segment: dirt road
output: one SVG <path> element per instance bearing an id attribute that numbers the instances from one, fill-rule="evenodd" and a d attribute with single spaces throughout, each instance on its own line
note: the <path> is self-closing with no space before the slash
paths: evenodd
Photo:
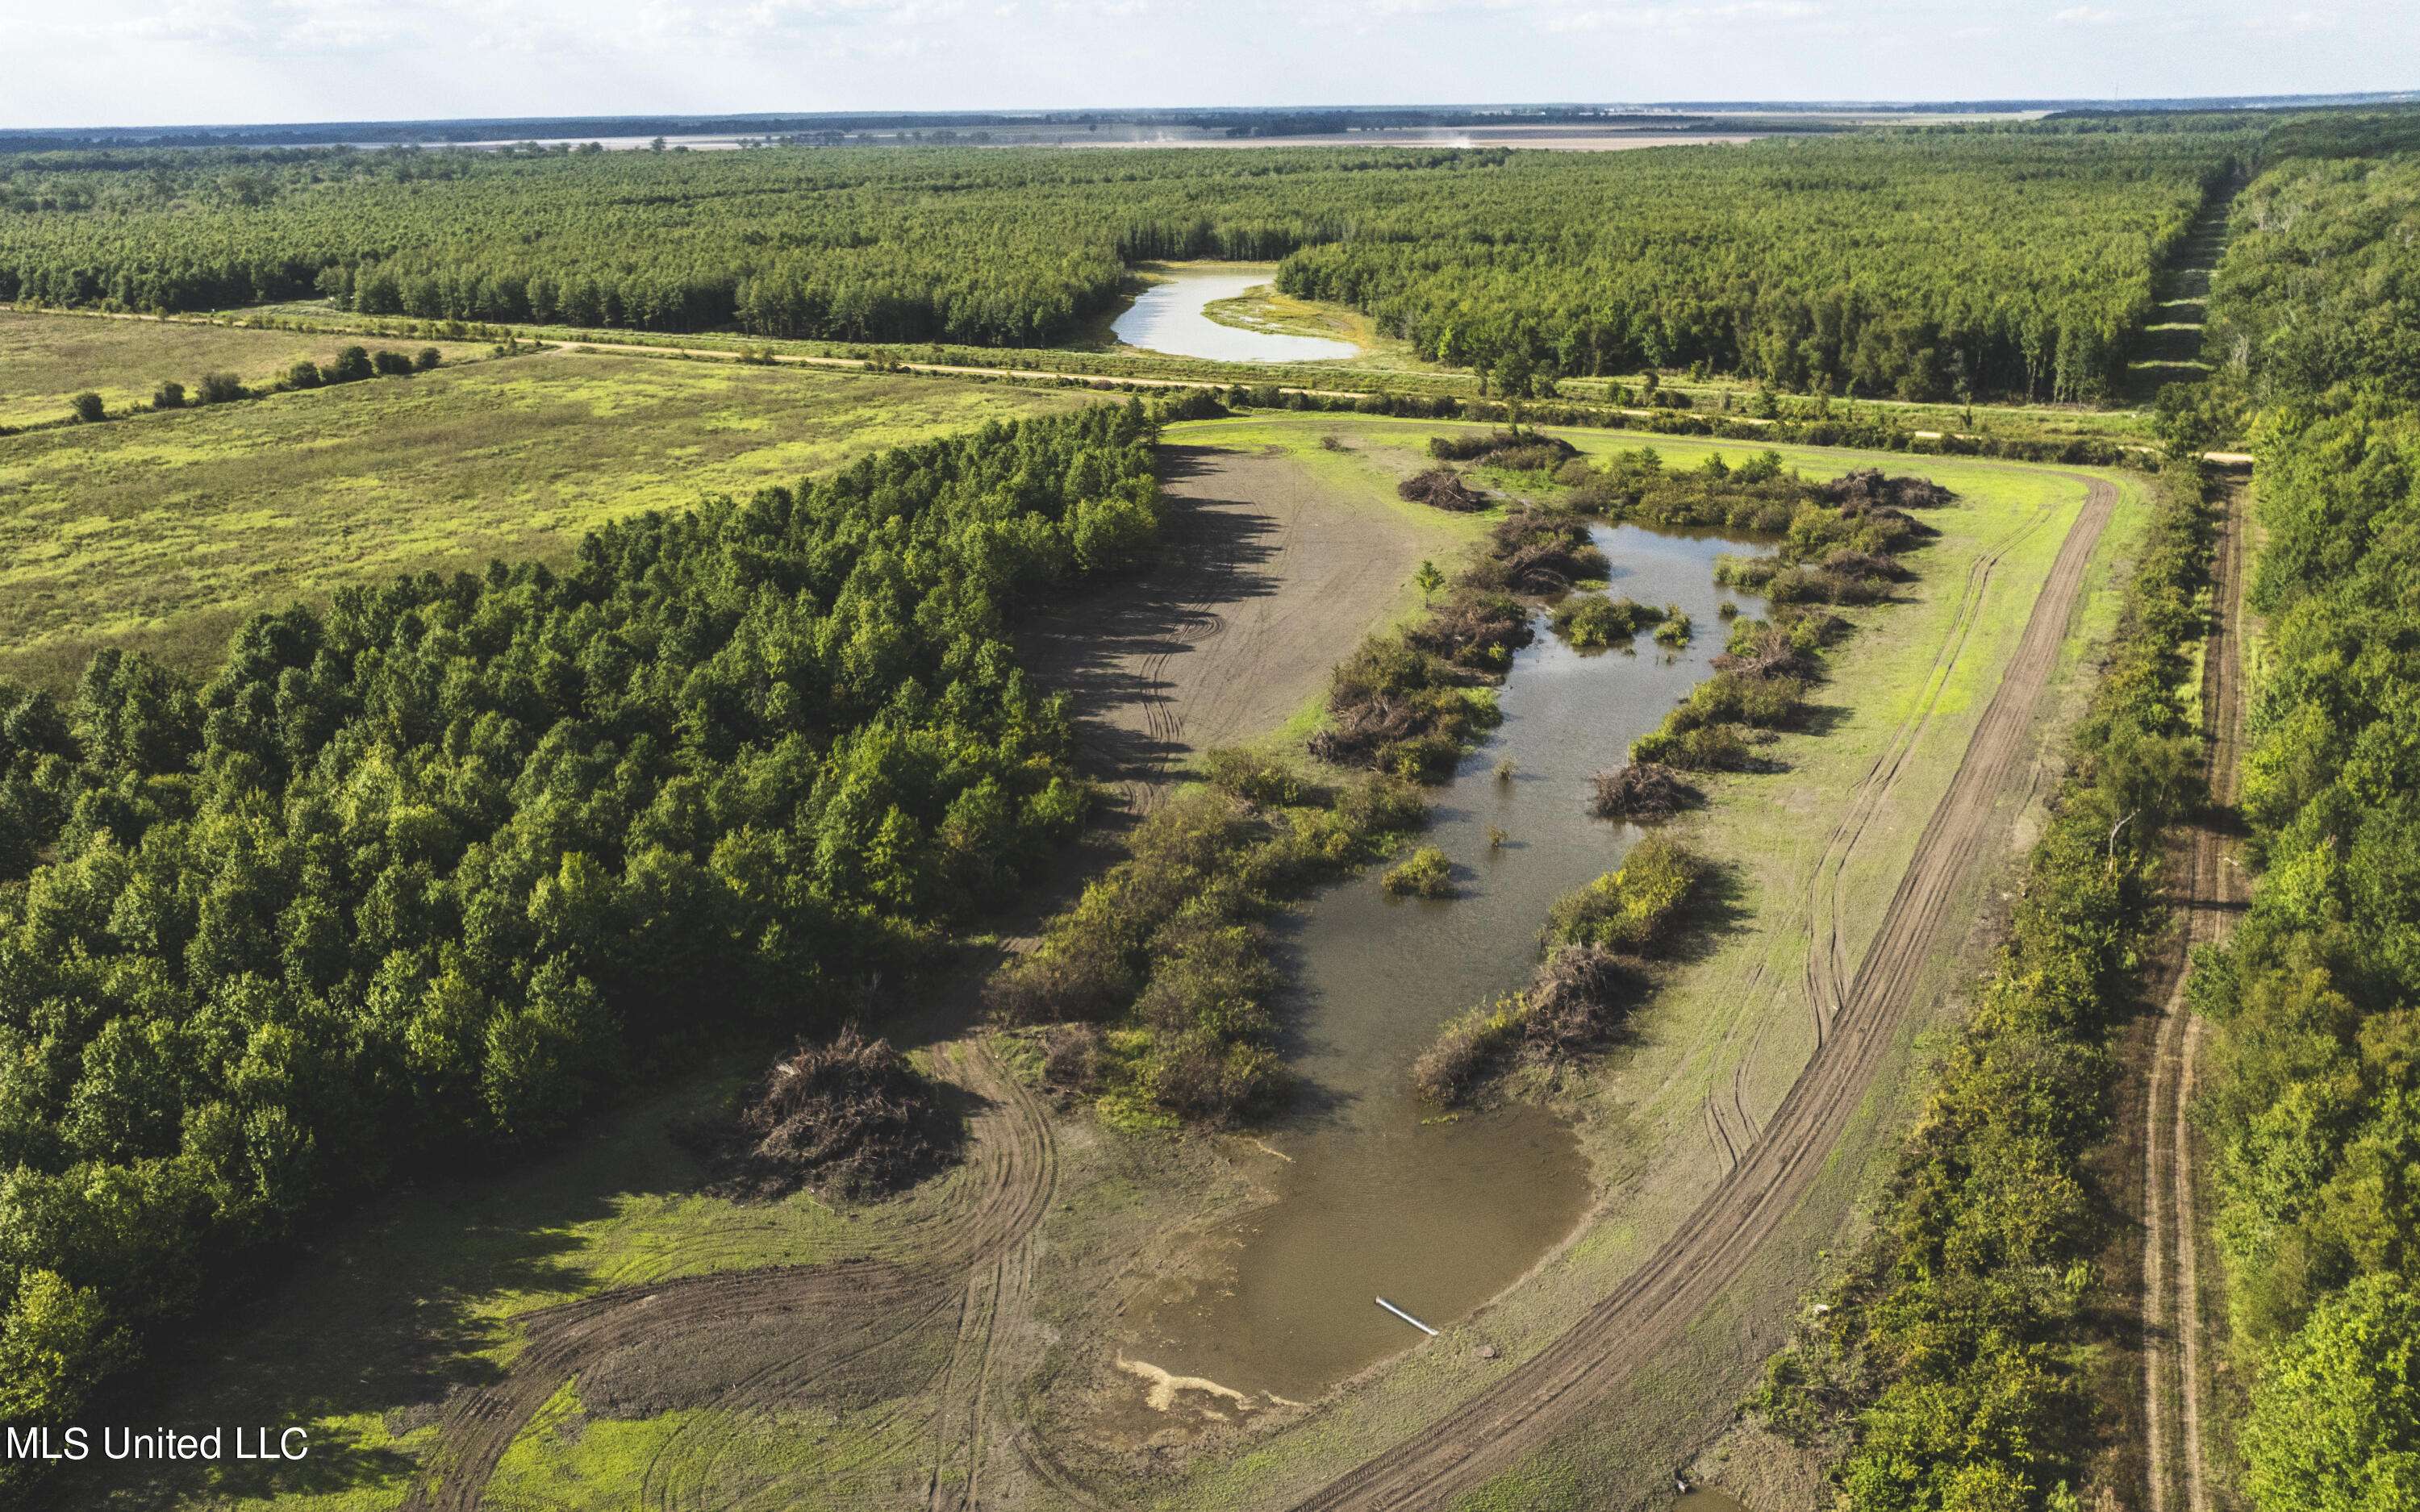
<path id="1" fill-rule="evenodd" d="M 424 1476 L 402 1504 L 411 1512 L 468 1512 L 482 1505 L 489 1480 L 507 1448 L 566 1381 L 577 1377 L 588 1406 L 612 1405 L 617 1390 L 653 1391 L 706 1373 L 688 1388 L 712 1412 L 695 1413 L 651 1458 L 635 1497 L 642 1507 L 690 1506 L 711 1489 L 721 1445 L 753 1417 L 829 1390 L 854 1373 L 873 1379 L 885 1397 L 908 1397 L 927 1382 L 897 1374 L 913 1353 L 890 1349 L 957 1307 L 958 1345 L 952 1350 L 929 1488 L 933 1508 L 973 1504 L 947 1493 L 978 1469 L 992 1446 L 985 1428 L 995 1382 L 981 1363 L 1001 1296 L 1030 1270 L 1029 1241 L 1057 1189 L 1057 1157 L 1045 1111 L 986 1049 L 962 1041 L 936 1050 L 941 1074 L 974 1101 L 970 1165 L 952 1178 L 947 1198 L 890 1237 L 877 1257 L 841 1264 L 710 1273 L 604 1293 L 519 1318 L 527 1342 L 498 1381 L 448 1401 Z M 979 1290 L 987 1300 L 979 1310 L 967 1303 Z"/>
<path id="2" fill-rule="evenodd" d="M 1806 1002 L 1812 1019 L 1813 1041 L 1820 1048 L 1830 1024 L 1850 995 L 1852 970 L 1844 931 L 1849 867 L 1875 819 L 1888 810 L 1912 758 L 1940 709 L 1951 669 L 1962 660 L 1996 568 L 2008 553 L 2036 534 L 2057 513 L 2057 504 L 2048 503 L 1990 545 L 1970 563 L 1952 619 L 1925 679 L 1924 692 L 1853 789 L 1850 801 L 1830 832 L 1792 918 L 1782 928 L 1804 927 L 1811 943 L 1802 973 Z M 1740 1149 L 1758 1127 L 1747 1106 L 1745 1078 L 1755 1050 L 1739 1059 L 1728 1087 L 1709 1094 L 1704 1106 L 1710 1129 L 1728 1164 L 1737 1164 Z M 1756 1030 L 1758 1045 L 1773 1026 L 1768 1019 Z M 1749 986 L 1761 982 L 1761 970 Z"/>
<path id="3" fill-rule="evenodd" d="M 1901 1033 L 1921 966 L 1963 929 L 1949 905 L 1975 869 L 1987 863 L 1989 818 L 2027 750 L 2031 725 L 2083 587 L 2086 564 L 2117 501 L 2114 485 L 2091 479 L 2086 503 L 2059 551 L 2014 653 L 1944 796 L 1928 823 L 1876 936 L 1828 1019 L 1823 1041 L 1761 1134 L 1742 1149 L 1738 1163 L 1678 1230 L 1643 1265 L 1561 1336 L 1416 1437 L 1346 1473 L 1295 1504 L 1301 1512 L 1442 1506 L 1534 1453 L 1683 1336 L 1809 1191 Z"/>
<path id="4" fill-rule="evenodd" d="M 2145 1146 L 2144 1402 L 2148 1437 L 2148 1485 L 2149 1512 L 2206 1512 L 2210 1505 L 2201 1429 L 2201 1308 L 2196 1262 L 2198 1219 L 2193 1133 L 2188 1116 L 2196 1078 L 2201 1026 L 2186 1008 L 2187 971 L 2180 968 L 2164 1006 L 2149 1083 Z M 2224 940 L 2244 902 L 2249 887 L 2234 856 L 2234 810 L 2242 736 L 2242 637 L 2245 518 L 2244 489 L 2231 488 L 2214 555 L 2214 621 L 2205 649 L 2201 700 L 2207 731 L 2207 806 L 2187 832 L 2180 906 L 2181 951 Z"/>
<path id="5" fill-rule="evenodd" d="M 1166 445 L 1160 475 L 1170 513 L 1162 566 L 1120 590 L 1053 616 L 1023 637 L 1023 662 L 1047 684 L 1073 691 L 1086 765 L 1123 791 L 1130 809 L 1147 810 L 1187 757 L 1218 745 L 1264 734 L 1279 727 L 1325 687 L 1331 668 L 1396 601 L 1432 539 L 1391 510 L 1344 502 L 1284 455 Z"/>

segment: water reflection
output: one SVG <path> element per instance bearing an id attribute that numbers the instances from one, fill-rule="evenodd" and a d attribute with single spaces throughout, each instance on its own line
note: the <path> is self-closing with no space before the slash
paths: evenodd
<path id="1" fill-rule="evenodd" d="M 1112 324 L 1112 333 L 1126 345 L 1167 354 L 1236 363 L 1280 363 L 1334 360 L 1357 356 L 1360 348 L 1351 343 L 1326 338 L 1249 331 L 1213 321 L 1203 312 L 1206 304 L 1238 296 L 1272 281 L 1272 270 L 1237 272 L 1187 270 L 1171 272 L 1164 281 L 1148 287 Z"/>

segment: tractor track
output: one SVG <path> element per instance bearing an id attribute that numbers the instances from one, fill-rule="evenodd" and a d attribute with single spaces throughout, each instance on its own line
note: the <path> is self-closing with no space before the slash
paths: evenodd
<path id="1" fill-rule="evenodd" d="M 2190 1111 L 2197 1076 L 2201 1026 L 2185 1003 L 2192 950 L 2225 939 L 2247 889 L 2227 832 L 2237 795 L 2244 715 L 2242 666 L 2244 535 L 2243 490 L 2231 488 L 2214 549 L 2213 622 L 2206 643 L 2200 698 L 2209 739 L 2204 748 L 2207 803 L 2188 831 L 2180 876 L 2179 968 L 2163 1005 L 2146 1092 L 2143 1305 L 2144 1401 L 2149 1512 L 2208 1512 L 2210 1502 L 2201 1427 L 2200 1300 L 2195 1250 L 2200 1230 Z"/>
<path id="2" fill-rule="evenodd" d="M 2063 543 L 2002 678 L 1942 799 L 1928 822 L 1878 932 L 1851 980 L 1827 1034 L 1759 1136 L 1676 1233 L 1561 1336 L 1431 1426 L 1293 1504 L 1299 1512 L 1358 1512 L 1443 1505 L 1534 1453 L 1628 1380 L 1638 1365 L 1670 1348 L 1735 1279 L 1756 1250 L 1810 1191 L 1827 1158 L 1899 1040 L 1922 968 L 1956 929 L 1948 905 L 1986 859 L 1988 821 L 2028 746 L 2033 714 L 2049 682 L 2093 551 L 2117 502 L 2114 485 L 2091 478 L 2085 505 Z"/>
<path id="3" fill-rule="evenodd" d="M 1057 1188 L 1057 1155 L 1041 1104 L 981 1045 L 943 1045 L 935 1057 L 944 1077 L 985 1101 L 971 1129 L 971 1160 L 944 1204 L 901 1229 L 884 1250 L 914 1257 L 704 1274 L 614 1290 L 520 1315 L 526 1342 L 499 1381 L 454 1398 L 441 1419 L 439 1445 L 403 1505 L 410 1512 L 470 1512 L 483 1504 L 489 1482 L 507 1448 L 564 1384 L 620 1349 L 762 1321 L 782 1329 L 796 1350 L 717 1391 L 705 1420 L 717 1427 L 687 1429 L 658 1450 L 638 1489 L 641 1505 L 664 1508 L 703 1504 L 708 1489 L 692 1471 L 710 1467 L 724 1440 L 747 1418 L 812 1398 L 815 1385 L 837 1370 L 935 1320 L 967 1291 L 970 1274 L 1021 1255 Z M 963 1384 L 978 1396 L 990 1390 L 987 1368 Z M 982 1435 L 983 1409 L 970 1411 L 974 1443 Z M 985 1309 L 984 1328 L 996 1327 L 996 1310 Z"/>
<path id="4" fill-rule="evenodd" d="M 1927 673 L 1922 696 L 1852 790 L 1852 801 L 1831 829 L 1801 899 L 1800 914 L 1808 930 L 1809 950 L 1803 976 L 1813 1046 L 1820 1048 L 1848 988 L 1847 948 L 1841 933 L 1846 869 L 1871 820 L 1896 791 L 1908 757 L 1930 727 L 1949 673 L 1962 656 L 1994 570 L 2008 553 L 2038 532 L 2059 509 L 2048 503 L 1982 551 L 1969 565 L 1949 628 Z M 1759 1125 L 1745 1106 L 1745 1074 L 1774 1023 L 1768 1017 L 1760 1022 L 1730 1081 L 1732 1115 L 1747 1137 L 1754 1137 Z M 1709 1113 L 1718 1126 L 1728 1121 L 1715 1104 L 1717 1094 L 1708 1093 Z M 1763 982 L 1761 965 L 1745 984 L 1751 992 Z M 2063 474 L 2089 486 L 2093 481 L 2082 474 Z"/>

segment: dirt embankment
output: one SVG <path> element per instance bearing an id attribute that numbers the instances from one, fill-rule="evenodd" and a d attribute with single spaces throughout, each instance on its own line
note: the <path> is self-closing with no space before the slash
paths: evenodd
<path id="1" fill-rule="evenodd" d="M 1210 747 L 1266 734 L 1324 688 L 1332 667 L 1395 602 L 1430 542 L 1414 523 L 1382 506 L 1346 504 L 1281 452 L 1242 453 L 1206 447 L 1166 446 L 1160 473 L 1169 517 L 1159 567 L 1109 593 L 1053 616 L 1026 637 L 1025 662 L 1046 683 L 1072 690 L 1087 765 L 1123 790 L 1131 808 L 1147 810 L 1187 758 Z"/>
<path id="2" fill-rule="evenodd" d="M 2202 1434 L 2202 1315 L 2196 1248 L 2200 1229 L 2194 1135 L 2188 1115 L 2196 1081 L 2201 1026 L 2187 1007 L 2183 960 L 2164 1001 L 2150 1068 L 2145 1123 L 2143 1329 L 2148 1504 L 2151 1512 L 2207 1512 L 2210 1503 Z M 2235 858 L 2237 795 L 2244 720 L 2242 652 L 2245 516 L 2243 488 L 2231 488 L 2215 551 L 2213 625 L 2205 649 L 2201 700 L 2207 730 L 2207 805 L 2187 832 L 2179 877 L 2180 953 L 2225 940 L 2246 900 L 2249 883 Z"/>
<path id="3" fill-rule="evenodd" d="M 2059 551 L 2013 655 L 1945 795 L 1928 823 L 1873 942 L 1834 1002 L 1819 996 L 1817 1011 L 1827 1020 L 1821 1044 L 1763 1130 L 1740 1151 L 1736 1165 L 1679 1229 L 1644 1264 L 1559 1338 L 1410 1440 L 1348 1473 L 1295 1504 L 1304 1512 L 1443 1505 L 1535 1452 L 1683 1336 L 1812 1187 L 1904 1027 L 1922 966 L 1962 930 L 1949 909 L 1962 886 L 1988 858 L 1991 812 L 2026 752 L 2032 718 L 2048 685 L 2094 548 L 2117 501 L 2115 486 L 2094 478 L 2086 504 Z"/>

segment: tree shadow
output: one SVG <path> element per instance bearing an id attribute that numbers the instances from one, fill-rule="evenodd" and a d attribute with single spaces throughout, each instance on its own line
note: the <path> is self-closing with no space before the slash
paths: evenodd
<path id="1" fill-rule="evenodd" d="M 494 1383 L 518 1330 L 504 1298 L 550 1299 L 597 1292 L 613 1279 L 585 1263 L 581 1227 L 617 1216 L 633 1205 L 701 1193 L 708 1173 L 668 1132 L 675 1109 L 714 1097 L 731 1076 L 729 1071 L 693 1073 L 659 1096 L 616 1110 L 536 1159 L 506 1152 L 462 1163 L 444 1174 L 388 1183 L 346 1212 L 315 1220 L 312 1238 L 244 1256 L 241 1277 L 222 1277 L 225 1300 L 155 1350 L 145 1371 L 126 1373 L 89 1413 L 94 1422 L 165 1425 L 180 1432 L 265 1428 L 272 1443 L 289 1426 L 310 1429 L 308 1457 L 299 1460 L 191 1462 L 90 1462 L 58 1467 L 30 1504 L 66 1509 L 109 1501 L 159 1505 L 346 1491 L 402 1492 L 434 1439 L 403 1445 L 393 1441 L 434 1427 L 449 1396 Z"/>
<path id="2" fill-rule="evenodd" d="M 1274 593 L 1278 582 L 1265 568 L 1284 546 L 1281 523 L 1249 500 L 1225 497 L 1210 487 L 1182 492 L 1185 484 L 1217 478 L 1218 449 L 1168 444 L 1160 449 L 1160 474 L 1170 513 L 1154 563 L 1080 601 L 1063 603 L 1028 619 L 1016 633 L 1021 663 L 1047 686 L 1068 692 L 1073 700 L 1078 761 L 1087 774 L 1112 783 L 1163 782 L 1189 749 L 1170 702 L 1177 682 L 1171 663 L 1221 632 L 1223 608 Z"/>

